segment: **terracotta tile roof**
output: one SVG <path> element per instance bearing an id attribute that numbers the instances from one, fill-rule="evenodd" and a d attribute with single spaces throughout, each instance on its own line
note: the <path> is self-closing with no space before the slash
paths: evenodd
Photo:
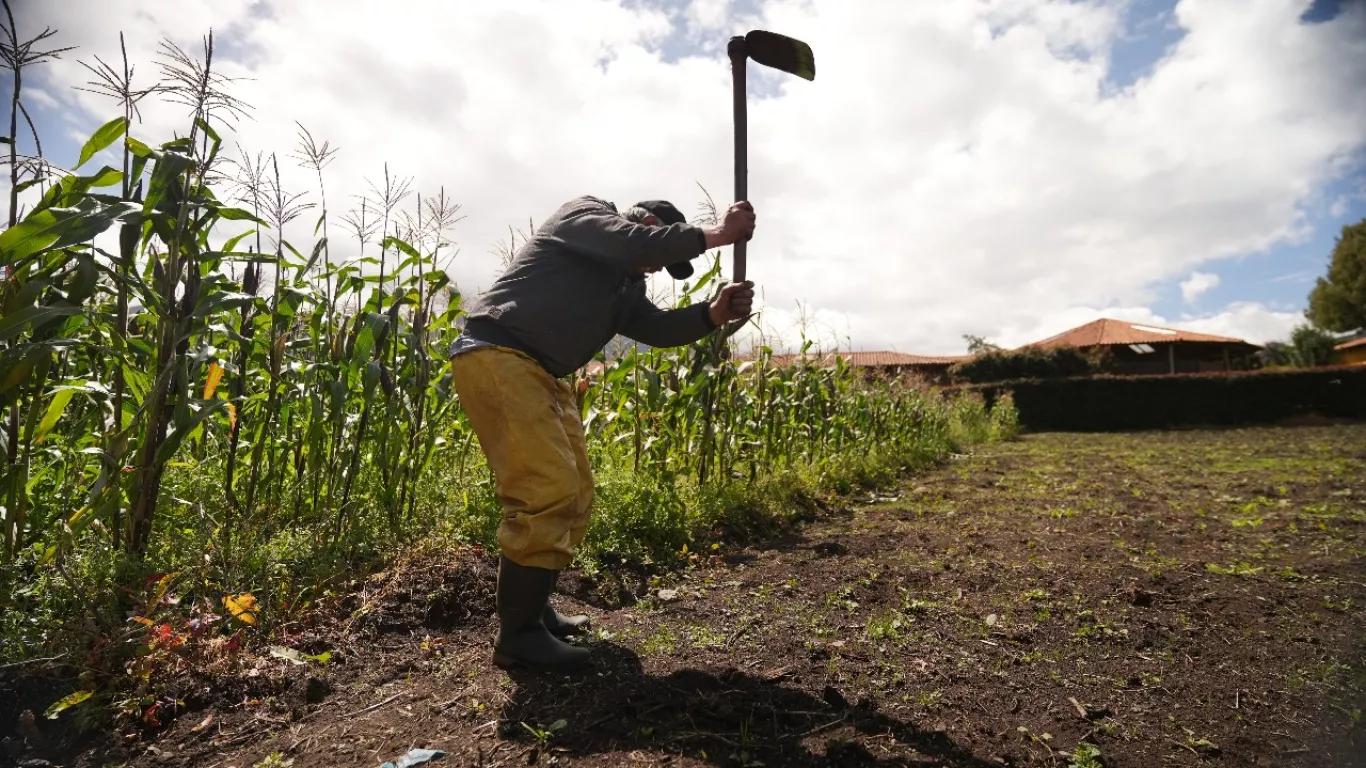
<path id="1" fill-rule="evenodd" d="M 1334 349 L 1340 351 L 1342 350 L 1353 349 L 1366 346 L 1366 336 L 1364 336 L 1359 338 L 1342 343 L 1335 346 Z"/>
<path id="2" fill-rule="evenodd" d="M 968 359 L 972 355 L 954 356 L 925 356 L 887 351 L 838 352 L 840 357 L 854 367 L 949 365 Z M 801 356 L 796 354 L 773 355 L 772 362 L 776 365 L 783 366 L 798 362 Z M 834 363 L 831 352 L 819 356 L 809 355 L 808 359 L 818 365 L 828 365 Z"/>
<path id="3" fill-rule="evenodd" d="M 1177 342 L 1196 342 L 1252 345 L 1242 339 L 1192 332 L 1109 319 L 1100 319 L 1025 346 L 1047 348 L 1067 346 L 1084 347 L 1107 345 L 1151 344 Z"/>

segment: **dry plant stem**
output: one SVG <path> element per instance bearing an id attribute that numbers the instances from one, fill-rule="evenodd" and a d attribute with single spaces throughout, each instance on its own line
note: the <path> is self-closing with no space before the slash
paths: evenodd
<path id="1" fill-rule="evenodd" d="M 381 708 L 393 702 L 405 695 L 401 692 L 390 697 L 382 701 L 364 708 L 341 716 L 343 718 L 348 718 L 358 716 Z"/>

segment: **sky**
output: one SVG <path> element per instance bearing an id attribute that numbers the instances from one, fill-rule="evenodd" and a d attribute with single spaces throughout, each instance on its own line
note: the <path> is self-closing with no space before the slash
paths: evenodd
<path id="1" fill-rule="evenodd" d="M 69 169 L 92 130 L 119 113 L 113 101 L 73 88 L 92 79 L 81 63 L 119 62 L 119 32 L 124 34 L 137 85 L 154 81 L 162 39 L 197 55 L 212 28 L 218 72 L 237 78 L 230 93 L 252 106 L 248 118 L 220 126 L 227 152 L 277 152 L 285 187 L 317 203 L 316 177 L 294 161 L 299 123 L 338 151 L 323 175 L 331 212 L 339 216 L 391 170 L 425 197 L 442 191 L 461 206 L 449 271 L 468 296 L 492 283 L 509 230 L 538 222 L 569 198 L 591 193 L 624 207 L 640 199 L 670 199 L 688 214 L 699 211 L 704 189 L 723 207 L 732 197 L 732 123 L 727 38 L 758 27 L 804 39 L 815 51 L 817 75 L 812 83 L 749 64 L 749 195 L 759 218 L 747 261 L 768 343 L 791 349 L 805 331 L 827 347 L 961 355 L 966 333 L 1012 347 L 1103 317 L 1234 336 L 1260 343 L 1289 336 L 1343 226 L 1366 218 L 1366 4 L 1350 0 L 759 0 L 385 0 L 178 0 L 174 14 L 151 0 L 11 0 L 21 35 L 55 27 L 51 45 L 78 47 L 28 73 L 21 92 L 51 161 Z M 147 100 L 133 134 L 151 145 L 187 131 L 184 107 Z M 311 246 L 313 211 L 286 233 L 301 251 Z M 355 250 L 334 230 L 333 259 Z"/>

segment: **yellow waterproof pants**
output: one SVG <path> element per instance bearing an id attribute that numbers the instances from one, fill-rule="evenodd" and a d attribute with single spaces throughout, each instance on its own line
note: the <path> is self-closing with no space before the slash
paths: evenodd
<path id="1" fill-rule="evenodd" d="M 504 510 L 497 536 L 502 555 L 520 565 L 560 570 L 568 565 L 585 534 L 595 492 L 577 400 L 569 384 L 553 377 L 527 355 L 501 347 L 482 347 L 452 357 L 452 381 L 479 443 L 496 478 L 496 491 Z"/>

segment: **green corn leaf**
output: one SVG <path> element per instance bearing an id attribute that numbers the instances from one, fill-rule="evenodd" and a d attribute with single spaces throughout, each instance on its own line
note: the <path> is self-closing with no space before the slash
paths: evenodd
<path id="1" fill-rule="evenodd" d="M 327 239 L 325 237 L 316 242 L 310 257 L 305 265 L 300 271 L 300 277 L 312 269 L 322 254 L 327 244 Z"/>
<path id="2" fill-rule="evenodd" d="M 73 306 L 58 306 L 44 305 L 26 307 L 12 314 L 7 315 L 0 319 L 0 341 L 7 341 L 17 336 L 27 329 L 41 326 L 54 319 L 81 313 L 81 308 Z"/>
<path id="3" fill-rule="evenodd" d="M 92 240 L 122 218 L 138 211 L 136 204 L 125 204 L 97 207 L 93 210 L 78 208 L 49 208 L 34 211 L 22 221 L 0 234 L 0 263 L 16 264 L 39 252 L 57 249 Z"/>
<path id="4" fill-rule="evenodd" d="M 143 204 L 143 210 L 148 215 L 157 210 L 161 203 L 165 200 L 172 185 L 179 185 L 182 181 L 181 176 L 194 168 L 194 159 L 173 151 L 163 151 L 155 155 L 155 164 L 148 187 L 148 191 Z M 163 150 L 169 148 L 174 142 L 163 145 Z"/>
<path id="5" fill-rule="evenodd" d="M 421 257 L 416 249 L 404 240 L 393 236 L 389 236 L 383 240 L 382 245 L 383 249 L 395 248 L 411 258 L 420 260 Z"/>
<path id="6" fill-rule="evenodd" d="M 83 146 L 77 163 L 75 167 L 78 168 L 96 154 L 109 146 L 123 135 L 127 124 L 126 118 L 118 117 L 101 126 Z"/>
<path id="7" fill-rule="evenodd" d="M 209 137 L 213 142 L 215 144 L 221 143 L 221 139 L 216 131 L 210 126 L 208 122 L 201 118 L 196 118 L 195 125 Z"/>
<path id="8" fill-rule="evenodd" d="M 15 186 L 15 190 L 20 193 L 39 184 L 48 179 L 44 176 L 41 176 L 22 182 Z"/>
<path id="9" fill-rule="evenodd" d="M 200 300 L 193 311 L 192 318 L 204 318 L 224 310 L 248 306 L 256 301 L 256 297 L 249 294 L 233 292 L 220 291 L 211 293 Z"/>
<path id="10" fill-rule="evenodd" d="M 66 301 L 73 305 L 79 306 L 95 294 L 98 275 L 98 269 L 94 259 L 88 252 L 80 252 L 72 254 L 76 261 L 73 279 L 68 285 Z"/>
<path id="11" fill-rule="evenodd" d="M 298 261 L 293 261 L 285 260 L 285 264 L 292 266 L 298 266 L 303 264 L 306 260 L 300 252 L 288 241 L 282 241 L 281 243 L 283 247 L 296 257 Z"/>
<path id="12" fill-rule="evenodd" d="M 376 361 L 371 360 L 367 364 L 363 374 L 363 385 L 367 401 L 372 397 L 374 390 L 380 379 L 380 364 Z"/>
<path id="13" fill-rule="evenodd" d="M 293 317 L 297 312 L 299 306 L 309 301 L 313 301 L 315 297 L 312 292 L 294 288 L 286 288 L 281 291 L 281 300 L 277 308 L 277 314 L 283 317 Z"/>
<path id="14" fill-rule="evenodd" d="M 225 255 L 233 252 L 235 248 L 242 240 L 256 232 L 256 229 L 249 229 L 231 238 L 221 249 Z M 256 254 L 249 254 L 253 256 Z"/>
<path id="15" fill-rule="evenodd" d="M 249 221 L 268 228 L 271 225 L 257 217 L 250 212 L 240 208 L 232 207 L 223 207 L 217 209 L 217 215 L 222 219 L 235 221 L 240 220 Z"/>
<path id="16" fill-rule="evenodd" d="M 204 254 L 204 258 L 210 258 L 220 261 L 243 263 L 269 264 L 274 262 L 273 254 L 265 254 L 246 251 L 225 251 L 209 251 Z"/>
<path id="17" fill-rule="evenodd" d="M 122 172 L 116 169 L 110 168 L 104 168 L 97 174 L 91 178 L 90 188 L 98 188 L 114 186 L 122 182 L 124 177 Z"/>
<path id="18" fill-rule="evenodd" d="M 716 259 L 708 271 L 698 278 L 696 282 L 690 286 L 686 286 L 682 296 L 687 299 L 700 290 L 708 286 L 719 275 L 721 267 L 719 259 Z"/>
<path id="19" fill-rule="evenodd" d="M 135 139 L 130 138 L 128 142 L 130 150 L 133 156 L 129 177 L 130 189 L 134 189 L 139 185 L 151 152 L 148 147 Z"/>
<path id="20" fill-rule="evenodd" d="M 40 359 L 45 355 L 50 355 L 54 348 L 51 344 L 22 344 L 0 352 L 0 395 L 10 391 L 27 381 Z"/>
<path id="21" fill-rule="evenodd" d="M 63 389 L 55 394 L 44 416 L 36 428 L 32 437 L 34 445 L 41 444 L 56 425 L 76 391 L 75 389 Z"/>
<path id="22" fill-rule="evenodd" d="M 95 175 L 76 177 L 68 177 L 62 181 L 69 185 L 69 190 L 84 192 L 89 189 L 107 187 L 119 184 L 123 178 L 122 171 L 104 165 Z"/>
<path id="23" fill-rule="evenodd" d="M 364 318 L 364 325 L 357 334 L 353 351 L 350 359 L 354 365 L 368 359 L 378 339 L 380 330 L 385 322 L 385 317 L 368 311 Z"/>
<path id="24" fill-rule="evenodd" d="M 161 154 L 136 138 L 129 137 L 127 141 L 130 153 L 139 158 L 145 159 L 156 159 Z"/>
<path id="25" fill-rule="evenodd" d="M 50 282 L 44 279 L 34 277 L 22 282 L 19 291 L 7 302 L 0 306 L 0 316 L 6 316 L 22 308 L 34 305 L 41 294 L 50 286 Z"/>
<path id="26" fill-rule="evenodd" d="M 172 459 L 185 439 L 198 428 L 209 417 L 223 408 L 226 402 L 222 400 L 214 400 L 192 413 L 185 422 L 183 427 L 179 426 L 169 435 L 157 450 L 155 461 L 159 464 L 164 465 Z"/>

